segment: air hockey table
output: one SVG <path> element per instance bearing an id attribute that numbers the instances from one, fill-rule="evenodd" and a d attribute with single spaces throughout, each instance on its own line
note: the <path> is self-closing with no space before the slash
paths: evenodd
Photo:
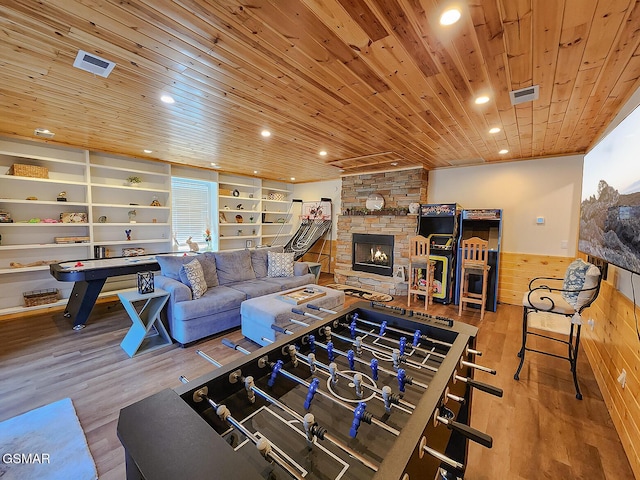
<path id="1" fill-rule="evenodd" d="M 100 293 L 107 279 L 111 277 L 135 274 L 142 271 L 157 271 L 161 269 L 156 259 L 156 255 L 173 255 L 182 256 L 188 253 L 182 252 L 165 253 L 139 256 L 119 257 L 114 257 L 99 259 L 73 260 L 50 265 L 50 273 L 56 280 L 66 282 L 75 282 L 64 312 L 64 316 L 73 320 L 73 330 L 79 330 L 84 328 Z"/>

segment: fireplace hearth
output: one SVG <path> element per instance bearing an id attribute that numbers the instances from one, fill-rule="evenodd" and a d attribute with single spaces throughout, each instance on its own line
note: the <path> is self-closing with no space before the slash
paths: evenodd
<path id="1" fill-rule="evenodd" d="M 363 234 L 353 234 L 352 239 L 352 270 L 372 273 L 384 276 L 393 276 L 394 239 L 394 235 Z"/>

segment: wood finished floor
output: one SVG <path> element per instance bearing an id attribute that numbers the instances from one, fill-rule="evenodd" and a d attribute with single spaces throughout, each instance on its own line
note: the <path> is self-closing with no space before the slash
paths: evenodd
<path id="1" fill-rule="evenodd" d="M 178 386 L 180 374 L 192 379 L 214 368 L 195 353 L 198 348 L 223 364 L 243 355 L 220 344 L 223 337 L 251 346 L 238 329 L 182 349 L 175 345 L 129 358 L 119 345 L 131 323 L 119 302 L 106 302 L 97 306 L 86 328 L 79 332 L 72 331 L 70 322 L 57 312 L 0 321 L 0 421 L 69 396 L 73 401 L 83 428 L 101 480 L 125 479 L 124 452 L 116 434 L 119 409 L 161 390 Z M 489 449 L 472 444 L 470 448 L 466 480 L 609 479 L 634 479 L 633 475 L 584 353 L 580 353 L 578 371 L 584 400 L 576 400 L 568 362 L 529 353 L 519 383 L 512 378 L 518 362 L 516 355 L 520 342 L 521 308 L 501 304 L 496 313 L 488 312 L 480 324 L 478 312 L 464 313 L 460 320 L 480 327 L 477 347 L 485 353 L 477 362 L 498 369 L 496 377 L 480 372 L 475 378 L 504 388 L 504 398 L 498 398 L 478 392 L 474 397 L 472 425 L 494 437 L 494 447 Z M 435 304 L 429 312 L 457 319 L 457 307 Z M 406 296 L 393 300 L 392 305 L 406 306 Z M 320 283 L 333 283 L 333 277 L 323 274 Z M 417 311 L 423 303 L 417 302 L 411 306 Z M 355 299 L 347 297 L 348 304 Z"/>

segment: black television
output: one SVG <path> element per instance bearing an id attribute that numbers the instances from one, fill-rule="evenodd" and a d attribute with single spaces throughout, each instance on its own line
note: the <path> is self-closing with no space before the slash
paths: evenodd
<path id="1" fill-rule="evenodd" d="M 636 108 L 592 149 L 584 157 L 579 236 L 579 251 L 632 272 L 640 273 L 640 108 Z"/>

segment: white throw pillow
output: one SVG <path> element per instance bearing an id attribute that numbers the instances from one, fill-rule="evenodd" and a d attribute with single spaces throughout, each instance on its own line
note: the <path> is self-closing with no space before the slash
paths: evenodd
<path id="1" fill-rule="evenodd" d="M 268 277 L 289 277 L 294 276 L 294 253 L 277 253 L 269 251 L 268 254 Z"/>
<path id="2" fill-rule="evenodd" d="M 195 259 L 188 263 L 181 266 L 181 270 L 182 268 L 188 280 L 188 286 L 192 289 L 193 299 L 199 299 L 207 290 L 207 285 L 204 277 L 204 273 L 201 265 L 199 261 Z"/>

